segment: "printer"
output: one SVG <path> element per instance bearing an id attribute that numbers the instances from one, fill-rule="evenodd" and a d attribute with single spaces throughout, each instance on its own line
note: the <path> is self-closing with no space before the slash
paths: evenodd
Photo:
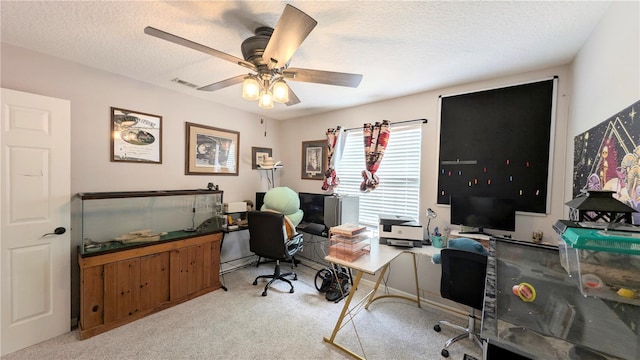
<path id="1" fill-rule="evenodd" d="M 383 215 L 379 214 L 379 243 L 387 245 L 406 247 L 422 247 L 423 237 L 423 227 L 413 219 L 405 216 L 387 215 Z"/>

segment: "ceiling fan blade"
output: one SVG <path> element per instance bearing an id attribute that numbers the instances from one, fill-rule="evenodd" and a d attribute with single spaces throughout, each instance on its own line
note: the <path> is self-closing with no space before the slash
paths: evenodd
<path id="1" fill-rule="evenodd" d="M 355 88 L 359 86 L 363 76 L 360 74 L 356 74 L 335 72 L 297 68 L 288 68 L 281 71 L 284 77 L 289 80 L 303 82 L 317 83 L 349 87 Z"/>
<path id="2" fill-rule="evenodd" d="M 297 8 L 287 4 L 263 53 L 263 60 L 269 69 L 284 67 L 302 43 L 317 24 L 317 21 Z"/>
<path id="3" fill-rule="evenodd" d="M 230 86 L 238 84 L 243 82 L 244 78 L 248 75 L 241 75 L 221 81 L 204 86 L 197 88 L 197 90 L 208 91 L 213 91 L 221 89 Z"/>
<path id="4" fill-rule="evenodd" d="M 255 71 L 256 69 L 255 65 L 240 58 L 234 56 L 192 41 L 166 32 L 153 27 L 148 26 L 143 30 L 147 34 L 167 41 L 193 49 L 240 65 Z"/>
<path id="5" fill-rule="evenodd" d="M 291 106 L 300 103 L 300 100 L 293 91 L 290 86 L 288 87 L 289 93 L 289 101 L 284 104 L 287 106 Z"/>

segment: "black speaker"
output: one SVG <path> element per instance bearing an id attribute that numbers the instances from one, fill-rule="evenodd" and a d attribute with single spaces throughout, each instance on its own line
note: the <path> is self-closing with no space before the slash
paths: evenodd
<path id="1" fill-rule="evenodd" d="M 266 193 L 267 192 L 256 192 L 255 205 L 254 211 L 261 211 L 261 209 L 264 203 L 264 197 Z"/>

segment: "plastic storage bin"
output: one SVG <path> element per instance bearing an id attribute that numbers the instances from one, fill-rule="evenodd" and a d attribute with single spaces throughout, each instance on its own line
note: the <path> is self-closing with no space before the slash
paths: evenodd
<path id="1" fill-rule="evenodd" d="M 561 264 L 570 276 L 575 279 L 583 295 L 597 297 L 640 306 L 640 233 L 617 231 L 607 231 L 599 229 L 575 228 L 567 228 L 561 235 L 559 243 L 559 252 Z"/>
<path id="2" fill-rule="evenodd" d="M 347 235 L 340 235 L 331 233 L 329 241 L 329 256 L 348 261 L 353 261 L 366 254 L 370 254 L 370 234 L 367 232 L 351 236 Z"/>

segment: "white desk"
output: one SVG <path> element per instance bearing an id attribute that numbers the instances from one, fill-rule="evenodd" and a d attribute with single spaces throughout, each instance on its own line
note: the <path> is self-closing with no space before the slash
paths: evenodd
<path id="1" fill-rule="evenodd" d="M 452 230 L 449 234 L 447 240 L 447 241 L 456 238 L 470 238 L 476 240 L 481 243 L 484 247 L 488 249 L 489 245 L 489 241 L 492 236 L 501 236 L 499 235 L 493 235 L 477 234 L 473 234 L 461 233 L 460 230 Z"/>
<path id="2" fill-rule="evenodd" d="M 385 245 L 380 245 L 378 238 L 371 238 L 371 252 L 351 262 L 326 255 L 325 260 L 334 264 L 343 266 L 354 270 L 356 274 L 353 284 L 344 304 L 331 336 L 328 338 L 324 336 L 325 341 L 346 352 L 357 359 L 364 359 L 364 358 L 343 346 L 335 342 L 336 335 L 362 308 L 363 303 L 365 309 L 368 309 L 369 305 L 376 300 L 391 297 L 400 298 L 415 302 L 421 307 L 418 286 L 416 255 L 423 255 L 432 256 L 440 252 L 440 249 L 432 246 L 425 246 L 421 248 L 402 248 Z M 381 295 L 376 297 L 376 292 L 391 262 L 403 253 L 408 253 L 412 255 L 413 259 L 415 284 L 416 284 L 416 297 L 414 298 L 402 295 L 390 294 Z M 372 275 L 379 273 L 374 287 L 362 300 L 350 308 L 350 304 L 361 279 L 364 273 Z M 346 322 L 344 318 L 349 315 Z"/>

